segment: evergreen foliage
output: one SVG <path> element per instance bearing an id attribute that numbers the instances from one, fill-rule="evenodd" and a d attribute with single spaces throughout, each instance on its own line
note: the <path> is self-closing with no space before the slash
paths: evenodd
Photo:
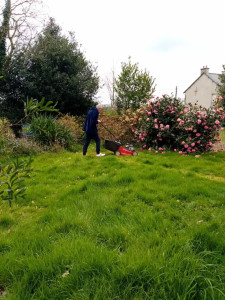
<path id="1" fill-rule="evenodd" d="M 24 99 L 32 97 L 39 100 L 44 97 L 55 104 L 57 102 L 57 108 L 63 113 L 69 113 L 73 115 L 82 115 L 94 104 L 94 97 L 97 92 L 99 85 L 99 79 L 96 72 L 96 68 L 87 60 L 81 51 L 72 33 L 69 38 L 62 34 L 60 27 L 56 24 L 54 20 L 50 19 L 49 23 L 38 37 L 34 45 L 30 47 L 27 51 L 22 51 L 14 56 L 12 60 L 7 74 L 4 79 L 4 90 L 7 97 L 7 107 L 12 107 L 22 110 Z M 17 120 L 20 117 L 17 112 Z"/>

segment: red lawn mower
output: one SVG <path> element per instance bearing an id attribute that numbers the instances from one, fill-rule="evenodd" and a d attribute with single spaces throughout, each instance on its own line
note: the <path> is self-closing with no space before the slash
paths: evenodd
<path id="1" fill-rule="evenodd" d="M 119 141 L 105 140 L 105 149 L 112 151 L 115 155 L 119 156 L 120 155 L 124 155 L 137 156 L 138 154 L 134 149 L 133 145 L 131 144 L 127 144 L 124 146 L 123 147 L 120 141 Z M 113 133 L 101 123 L 100 123 L 113 137 L 117 140 L 117 139 Z"/>

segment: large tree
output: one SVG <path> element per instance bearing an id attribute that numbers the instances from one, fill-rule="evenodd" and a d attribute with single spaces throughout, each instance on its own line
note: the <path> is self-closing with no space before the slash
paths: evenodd
<path id="1" fill-rule="evenodd" d="M 96 72 L 96 68 L 87 60 L 81 51 L 73 35 L 69 37 L 63 35 L 60 28 L 52 18 L 44 30 L 39 36 L 34 44 L 27 51 L 22 51 L 14 56 L 10 64 L 7 75 L 3 78 L 4 84 L 4 89 L 7 96 L 7 102 L 16 107 L 21 108 L 22 100 L 33 97 L 40 100 L 43 97 L 54 102 L 58 102 L 58 108 L 63 113 L 68 113 L 76 115 L 84 114 L 93 103 L 94 97 L 97 92 L 99 85 L 99 79 Z"/>
<path id="2" fill-rule="evenodd" d="M 143 104 L 151 97 L 155 90 L 155 79 L 152 78 L 146 70 L 139 70 L 139 67 L 137 63 L 133 64 L 132 65 L 130 57 L 129 58 L 128 63 L 123 62 L 121 65 L 122 69 L 120 74 L 115 81 L 115 86 L 116 98 L 115 100 L 118 112 L 124 111 L 130 108 L 134 110 L 138 108 Z"/>

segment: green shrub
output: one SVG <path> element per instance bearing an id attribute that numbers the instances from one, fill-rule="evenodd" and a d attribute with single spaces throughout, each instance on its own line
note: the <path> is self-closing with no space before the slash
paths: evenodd
<path id="1" fill-rule="evenodd" d="M 38 143 L 43 146 L 49 146 L 51 147 L 55 145 L 59 145 L 67 149 L 71 149 L 74 143 L 74 139 L 72 134 L 70 130 L 65 127 L 64 125 L 60 124 L 59 120 L 50 115 L 49 116 L 45 115 L 37 115 L 39 116 L 34 116 L 31 121 L 31 124 L 33 132 L 33 139 Z"/>

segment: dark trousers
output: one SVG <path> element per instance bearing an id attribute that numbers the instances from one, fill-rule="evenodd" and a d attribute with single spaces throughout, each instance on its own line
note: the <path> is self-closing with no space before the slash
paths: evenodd
<path id="1" fill-rule="evenodd" d="M 91 139 L 93 139 L 96 143 L 96 153 L 99 154 L 100 152 L 100 139 L 98 135 L 98 132 L 94 133 L 90 133 L 86 132 L 86 139 L 85 143 L 83 147 L 83 155 L 86 155 L 88 147 L 90 143 Z"/>

